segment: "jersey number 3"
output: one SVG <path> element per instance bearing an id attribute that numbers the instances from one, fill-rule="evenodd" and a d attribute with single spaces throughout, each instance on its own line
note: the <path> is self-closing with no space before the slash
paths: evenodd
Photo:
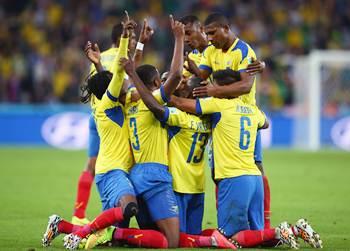
<path id="1" fill-rule="evenodd" d="M 137 131 L 136 118 L 130 118 L 130 128 L 133 128 L 133 133 L 135 140 L 135 142 L 132 142 L 132 146 L 134 150 L 140 150 L 140 145 L 138 136 Z"/>
<path id="2" fill-rule="evenodd" d="M 200 134 L 197 132 L 192 135 L 193 140 L 190 151 L 187 161 L 187 163 L 191 163 L 192 160 L 193 162 L 194 163 L 200 163 L 203 157 L 204 152 L 208 139 L 208 134 L 206 133 L 202 133 Z M 194 156 L 193 157 L 197 142 L 201 142 L 200 147 L 200 156 Z"/>

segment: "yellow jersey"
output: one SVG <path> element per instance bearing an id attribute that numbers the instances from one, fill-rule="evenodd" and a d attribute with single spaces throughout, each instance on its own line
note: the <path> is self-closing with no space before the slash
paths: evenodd
<path id="1" fill-rule="evenodd" d="M 209 71 L 211 73 L 219 70 L 223 70 L 229 68 L 235 71 L 245 71 L 252 59 L 256 59 L 255 53 L 251 47 L 246 43 L 240 39 L 236 38 L 236 39 L 228 50 L 224 52 L 220 49 L 215 48 L 215 46 L 211 45 L 208 46 L 203 53 L 199 67 L 201 69 Z M 256 103 L 255 97 L 256 89 L 256 77 L 252 86 L 250 93 L 238 97 L 248 104 L 255 105 Z"/>
<path id="2" fill-rule="evenodd" d="M 201 62 L 202 54 L 203 53 L 199 52 L 196 48 L 195 50 L 191 51 L 188 55 L 189 58 L 194 61 L 197 66 L 199 66 L 200 62 Z M 193 74 L 191 73 L 184 68 L 183 71 L 182 75 L 186 77 L 189 77 Z M 186 61 L 185 64 L 186 65 L 188 65 Z"/>
<path id="3" fill-rule="evenodd" d="M 119 58 L 127 56 L 128 38 L 122 38 L 120 44 L 120 49 L 116 56 L 112 67 L 113 77 L 107 89 L 100 102 L 98 103 L 93 111 L 94 118 L 96 123 L 97 130 L 100 138 L 100 145 L 99 152 L 96 163 L 95 174 L 102 174 L 114 169 L 120 169 L 128 172 L 133 164 L 132 152 L 131 152 L 129 140 L 128 129 L 123 111 L 123 106 L 119 103 L 117 98 L 119 95 L 120 89 L 123 83 L 125 72 L 119 64 Z"/>
<path id="4" fill-rule="evenodd" d="M 254 159 L 254 152 L 257 130 L 264 125 L 266 119 L 264 114 L 259 110 L 257 106 L 245 104 L 240 98 L 230 99 L 221 99 L 210 97 L 209 98 L 197 99 L 196 108 L 197 114 L 211 114 L 212 128 L 213 152 L 215 179 L 219 179 L 235 177 L 243 175 L 261 175 L 261 173 L 255 164 Z"/>
<path id="5" fill-rule="evenodd" d="M 166 110 L 164 118 L 168 126 L 169 140 L 169 170 L 173 177 L 173 190 L 180 193 L 203 193 L 205 184 L 205 174 L 204 170 L 206 165 L 204 158 L 203 158 L 208 139 L 211 133 L 211 129 L 209 117 L 205 116 L 201 118 L 197 116 L 189 114 L 173 107 L 165 107 Z"/>
<path id="6" fill-rule="evenodd" d="M 163 124 L 159 121 L 147 107 L 141 99 L 134 102 L 131 99 L 132 92 L 136 89 L 131 87 L 127 92 L 125 104 L 125 111 L 129 130 L 130 140 L 134 157 L 135 163 L 156 163 L 168 166 L 168 134 L 166 129 Z M 154 91 L 153 95 L 161 105 L 167 101 L 163 87 Z"/>

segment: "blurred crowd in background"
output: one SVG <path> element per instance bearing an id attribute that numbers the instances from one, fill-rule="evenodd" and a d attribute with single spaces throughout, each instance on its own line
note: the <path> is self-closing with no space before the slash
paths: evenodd
<path id="1" fill-rule="evenodd" d="M 177 18 L 190 14 L 197 15 L 203 22 L 209 12 L 222 12 L 229 17 L 234 32 L 242 39 L 249 43 L 256 52 L 259 59 L 266 61 L 268 67 L 261 76 L 258 85 L 258 97 L 260 105 L 267 110 L 280 110 L 292 105 L 294 101 L 290 64 L 286 58 L 307 54 L 313 49 L 350 49 L 350 1 L 344 0 L 271 1 L 261 0 L 222 1 L 214 0 L 148 0 L 73 0 L 50 0 L 20 1 L 2 0 L 0 8 L 0 102 L 21 103 L 79 103 L 79 86 L 87 76 L 89 65 L 82 50 L 87 40 L 98 42 L 102 51 L 111 45 L 110 32 L 113 25 L 119 22 L 124 10 L 128 10 L 130 16 L 140 23 L 146 17 L 155 31 L 154 37 L 145 48 L 144 62 L 156 65 L 163 71 L 168 68 L 172 52 L 173 38 L 169 29 L 168 15 L 172 14 Z M 349 102 L 349 96 L 343 102 Z"/>

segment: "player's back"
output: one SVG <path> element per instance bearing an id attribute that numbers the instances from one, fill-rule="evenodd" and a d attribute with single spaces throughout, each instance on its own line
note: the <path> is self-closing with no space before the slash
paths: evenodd
<path id="1" fill-rule="evenodd" d="M 103 96 L 101 100 L 97 105 L 94 111 L 94 116 L 99 136 L 100 136 L 100 148 L 96 164 L 96 174 L 104 173 L 113 169 L 121 169 L 128 172 L 133 164 L 133 160 L 129 142 L 128 128 L 126 123 L 122 105 L 109 95 L 108 96 L 108 90 Z"/>
<path id="2" fill-rule="evenodd" d="M 254 162 L 254 153 L 255 141 L 258 128 L 263 126 L 265 122 L 265 115 L 255 106 L 246 104 L 240 98 L 232 99 L 205 98 L 198 101 L 200 104 L 201 110 L 203 114 L 212 114 L 212 124 L 213 146 L 214 159 L 215 177 L 216 179 L 246 175 L 261 175 L 261 174 Z"/>
<path id="3" fill-rule="evenodd" d="M 209 136 L 211 133 L 211 129 L 209 121 L 209 117 L 205 117 L 201 118 L 197 116 L 186 113 L 175 108 L 169 108 L 169 115 L 167 120 L 169 136 L 169 168 L 173 178 L 173 183 L 174 191 L 181 193 L 203 193 L 205 180 L 204 169 L 206 165 L 204 158 L 203 158 L 205 149 Z"/>
<path id="4" fill-rule="evenodd" d="M 167 166 L 168 164 L 168 152 L 167 131 L 164 126 L 156 118 L 143 102 L 141 98 L 136 101 L 132 101 L 132 94 L 135 90 L 135 88 L 130 88 L 126 97 L 126 106 L 125 108 L 130 137 L 130 140 L 135 161 L 135 163 L 155 163 Z M 152 93 L 160 103 L 164 103 L 159 90 L 157 90 Z"/>

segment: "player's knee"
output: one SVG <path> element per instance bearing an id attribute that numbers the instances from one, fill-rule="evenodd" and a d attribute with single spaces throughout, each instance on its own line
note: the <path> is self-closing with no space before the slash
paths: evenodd
<path id="1" fill-rule="evenodd" d="M 125 207 L 123 211 L 124 220 L 125 219 L 130 218 L 137 215 L 138 211 L 138 207 L 137 203 L 133 202 L 129 202 Z"/>

